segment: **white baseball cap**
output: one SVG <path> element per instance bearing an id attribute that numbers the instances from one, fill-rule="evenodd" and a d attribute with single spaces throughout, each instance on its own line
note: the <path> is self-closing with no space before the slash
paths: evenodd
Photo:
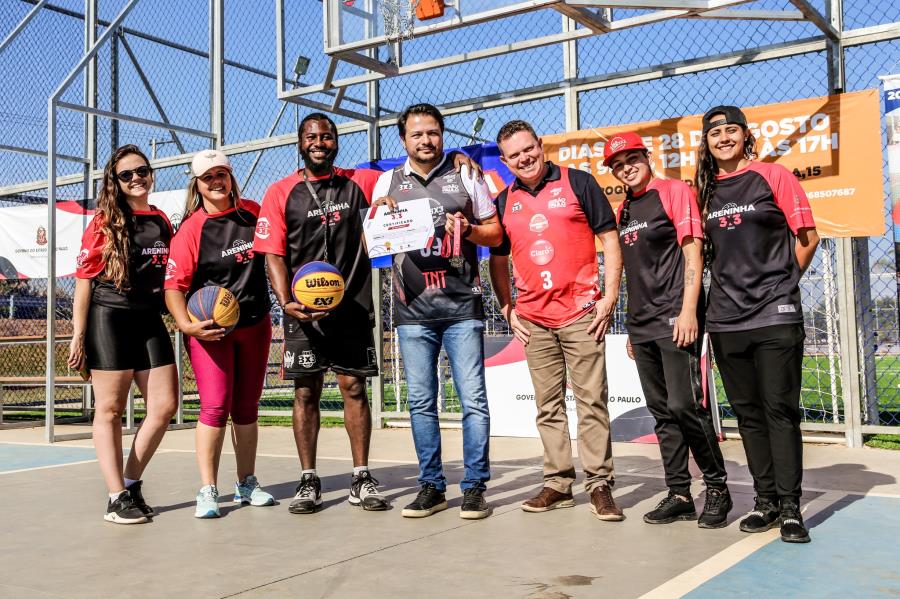
<path id="1" fill-rule="evenodd" d="M 191 169 L 194 176 L 198 178 L 211 169 L 217 167 L 223 167 L 231 171 L 232 167 L 228 158 L 223 152 L 216 150 L 204 150 L 196 154 L 192 160 Z"/>

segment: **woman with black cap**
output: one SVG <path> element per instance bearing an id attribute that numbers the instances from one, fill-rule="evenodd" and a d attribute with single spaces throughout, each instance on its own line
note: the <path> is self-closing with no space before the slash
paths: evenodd
<path id="1" fill-rule="evenodd" d="M 819 239 L 806 195 L 791 172 L 779 164 L 755 161 L 754 137 L 740 108 L 720 105 L 705 113 L 695 182 L 707 240 L 707 255 L 711 276 L 706 322 L 727 397 L 736 415 L 756 494 L 755 508 L 739 524 L 743 532 L 762 532 L 780 523 L 782 541 L 804 543 L 810 540 L 801 516 L 802 444 L 799 425 L 801 372 L 805 335 L 799 285 L 800 277 L 812 261 Z"/>
<path id="2" fill-rule="evenodd" d="M 726 483 L 727 475 L 708 405 L 705 405 L 700 370 L 700 345 L 703 332 L 702 269 L 702 229 L 699 211 L 693 190 L 681 180 L 655 178 L 651 167 L 649 153 L 640 136 L 630 132 L 611 136 L 604 148 L 604 164 L 628 190 L 619 211 L 618 220 L 628 295 L 627 319 L 629 355 L 635 360 L 648 408 L 653 415 L 669 493 L 653 510 L 644 515 L 644 521 L 653 525 L 695 519 L 697 515 L 690 491 L 689 453 L 693 455 L 707 486 L 704 509 L 697 524 L 702 528 L 725 527 L 732 502 Z"/>

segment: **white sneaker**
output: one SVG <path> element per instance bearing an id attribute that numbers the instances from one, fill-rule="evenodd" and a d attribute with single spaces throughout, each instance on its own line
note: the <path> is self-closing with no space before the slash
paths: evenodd
<path id="1" fill-rule="evenodd" d="M 386 498 L 377 490 L 378 481 L 372 477 L 368 470 L 364 470 L 358 475 L 354 475 L 351 479 L 350 492 L 348 500 L 351 505 L 360 506 L 367 511 L 382 511 L 388 509 L 388 503 Z"/>

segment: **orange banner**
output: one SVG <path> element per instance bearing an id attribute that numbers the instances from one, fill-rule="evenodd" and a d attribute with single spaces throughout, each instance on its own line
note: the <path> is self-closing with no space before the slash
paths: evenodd
<path id="1" fill-rule="evenodd" d="M 880 113 L 878 90 L 866 90 L 858 92 L 754 107 L 744 109 L 750 128 L 757 140 L 756 147 L 760 160 L 782 164 L 796 175 L 809 198 L 819 234 L 833 237 L 882 236 L 886 229 Z M 658 175 L 692 182 L 701 138 L 701 114 L 684 117 L 543 136 L 543 142 L 547 157 L 555 162 L 592 173 L 606 193 L 615 208 L 624 198 L 624 188 L 602 164 L 604 140 L 619 132 L 632 131 L 641 135 L 652 154 L 652 162 Z"/>

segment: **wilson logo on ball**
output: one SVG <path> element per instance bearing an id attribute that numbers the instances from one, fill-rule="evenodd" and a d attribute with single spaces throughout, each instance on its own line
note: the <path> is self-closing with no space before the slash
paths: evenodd
<path id="1" fill-rule="evenodd" d="M 227 335 L 237 324 L 240 317 L 239 303 L 233 293 L 224 287 L 214 286 L 207 286 L 198 290 L 189 298 L 187 306 L 190 319 L 194 322 L 213 321 L 215 327 L 224 328 Z"/>
<path id="2" fill-rule="evenodd" d="M 339 305 L 343 297 L 345 289 L 345 282 L 339 270 L 333 266 L 323 261 L 315 261 L 302 266 L 293 277 L 292 286 L 292 292 L 294 299 L 308 310 L 319 311 L 327 311 L 333 309 Z"/>

